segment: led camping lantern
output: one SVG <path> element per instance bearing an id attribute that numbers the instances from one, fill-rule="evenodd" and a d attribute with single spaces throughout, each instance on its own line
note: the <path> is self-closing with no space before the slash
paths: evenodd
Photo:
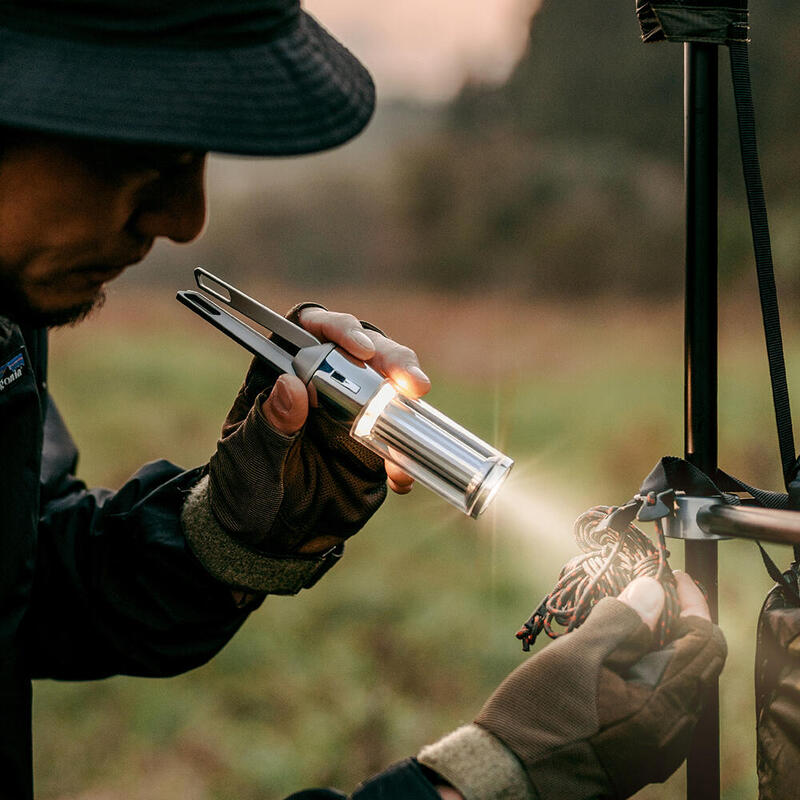
<path id="1" fill-rule="evenodd" d="M 352 437 L 382 457 L 390 461 L 469 516 L 477 518 L 491 502 L 513 465 L 512 460 L 423 401 L 405 396 L 400 389 L 365 363 L 356 359 L 331 343 L 322 343 L 310 333 L 201 268 L 195 268 L 195 278 L 199 288 L 274 334 L 276 338 L 269 339 L 197 291 L 181 291 L 176 295 L 178 300 L 281 373 L 293 374 L 315 388 L 320 401 L 335 416 L 349 423 Z"/>

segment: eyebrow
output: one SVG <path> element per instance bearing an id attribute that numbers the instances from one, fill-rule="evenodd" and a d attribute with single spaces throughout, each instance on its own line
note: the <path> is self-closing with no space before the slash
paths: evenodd
<path id="1" fill-rule="evenodd" d="M 181 150 L 176 148 L 146 147 L 138 149 L 135 145 L 129 150 L 123 146 L 118 154 L 108 151 L 107 155 L 119 158 L 120 163 L 140 164 L 145 168 L 165 169 L 166 168 L 187 166 L 203 155 L 201 152 L 188 149 Z"/>
<path id="2" fill-rule="evenodd" d="M 196 150 L 110 142 L 81 142 L 76 151 L 80 158 L 96 169 L 108 174 L 130 174 L 149 171 L 167 172 L 188 167 L 206 154 Z"/>

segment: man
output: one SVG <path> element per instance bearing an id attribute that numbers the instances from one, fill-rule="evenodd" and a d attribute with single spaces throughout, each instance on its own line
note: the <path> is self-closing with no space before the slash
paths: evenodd
<path id="1" fill-rule="evenodd" d="M 387 484 L 398 493 L 410 490 L 410 478 L 354 443 L 342 426 L 317 407 L 300 381 L 253 364 L 222 428 L 222 437 L 209 465 L 186 472 L 164 461 L 148 464 L 117 492 L 87 489 L 73 474 L 78 453 L 46 389 L 46 328 L 78 320 L 102 299 L 103 285 L 143 258 L 158 236 L 185 243 L 200 235 L 205 216 L 203 173 L 207 151 L 260 155 L 290 155 L 333 147 L 360 132 L 372 113 L 375 93 L 367 71 L 291 0 L 81 0 L 0 0 L 0 428 L 2 435 L 0 602 L 0 795 L 30 798 L 30 678 L 92 679 L 114 674 L 171 675 L 203 663 L 222 647 L 267 593 L 295 593 L 310 586 L 340 558 L 344 540 L 358 531 L 383 501 Z M 650 653 L 650 630 L 664 600 L 656 582 L 632 584 L 626 596 L 600 605 L 583 628 L 525 663 L 491 698 L 476 722 L 365 784 L 360 797 L 505 797 L 626 796 L 648 780 L 662 779 L 681 762 L 705 687 L 721 670 L 725 647 L 691 581 L 680 579 L 685 622 L 671 650 Z M 331 340 L 419 395 L 430 386 L 413 353 L 348 315 L 306 305 L 293 310 L 292 317 L 321 339 Z"/>

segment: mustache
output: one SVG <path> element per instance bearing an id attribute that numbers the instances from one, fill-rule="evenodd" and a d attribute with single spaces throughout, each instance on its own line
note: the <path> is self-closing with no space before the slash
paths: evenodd
<path id="1" fill-rule="evenodd" d="M 129 255 L 121 258 L 107 259 L 82 264 L 77 266 L 73 271 L 80 274 L 89 273 L 108 273 L 119 272 L 143 260 L 148 255 L 149 248 L 143 252 Z"/>
<path id="2" fill-rule="evenodd" d="M 145 239 L 134 242 L 130 247 L 121 248 L 117 251 L 104 255 L 97 259 L 77 264 L 73 271 L 80 273 L 111 272 L 122 270 L 143 260 L 149 253 L 154 243 L 154 239 Z"/>

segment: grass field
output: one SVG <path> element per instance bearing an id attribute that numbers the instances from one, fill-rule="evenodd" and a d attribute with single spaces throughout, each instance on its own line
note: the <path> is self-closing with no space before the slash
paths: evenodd
<path id="1" fill-rule="evenodd" d="M 37 796 L 43 800 L 175 800 L 271 800 L 310 785 L 336 785 L 344 789 L 474 716 L 493 687 L 522 657 L 513 633 L 553 582 L 563 562 L 575 552 L 570 522 L 589 505 L 626 501 L 659 457 L 682 451 L 682 321 L 678 307 L 637 308 L 614 299 L 565 307 L 524 305 L 504 296 L 456 301 L 445 296 L 321 296 L 328 307 L 349 309 L 415 347 L 434 382 L 431 402 L 517 459 L 517 468 L 493 510 L 477 522 L 467 520 L 420 487 L 406 497 L 392 497 L 366 530 L 350 543 L 344 562 L 314 589 L 295 598 L 270 598 L 217 659 L 188 675 L 162 680 L 119 678 L 93 683 L 38 682 L 35 694 Z M 171 301 L 142 296 L 122 287 L 95 320 L 54 334 L 50 385 L 82 451 L 81 474 L 89 483 L 117 486 L 144 461 L 163 456 L 188 467 L 205 461 L 248 362 L 244 353 Z M 761 599 L 770 585 L 753 545 L 731 541 L 720 546 L 721 618 L 732 651 L 722 681 L 723 795 L 730 800 L 754 797 L 755 793 L 752 673 L 755 623 Z M 760 486 L 778 487 L 777 451 L 756 309 L 731 301 L 722 314 L 720 394 L 721 465 Z M 684 796 L 681 772 L 664 785 L 647 788 L 638 797 L 670 800 Z M 271 304 L 289 307 L 297 298 L 288 291 L 271 289 Z M 800 346 L 788 350 L 790 376 L 800 370 Z M 673 542 L 673 567 L 682 563 L 681 545 Z M 789 562 L 788 550 L 773 548 L 781 563 Z"/>

